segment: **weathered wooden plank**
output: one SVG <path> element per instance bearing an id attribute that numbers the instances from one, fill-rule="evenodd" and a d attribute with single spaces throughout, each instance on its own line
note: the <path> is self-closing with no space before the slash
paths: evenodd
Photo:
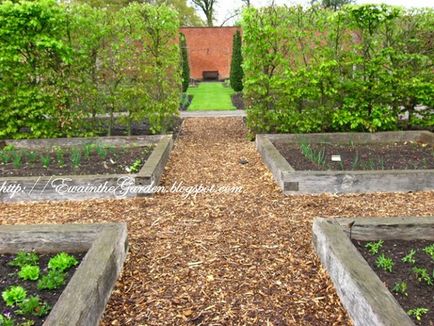
<path id="1" fill-rule="evenodd" d="M 398 325 L 403 326 L 414 326 L 414 324 L 397 302 L 393 296 L 370 267 L 345 234 L 339 223 L 333 220 L 327 219 L 315 219 L 313 226 L 313 243 L 317 253 L 321 261 L 331 278 L 342 303 L 356 326 L 394 326 Z"/>

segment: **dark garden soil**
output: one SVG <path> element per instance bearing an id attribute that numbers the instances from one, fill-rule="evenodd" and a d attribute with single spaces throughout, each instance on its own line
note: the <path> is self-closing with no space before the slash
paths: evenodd
<path id="1" fill-rule="evenodd" d="M 236 93 L 231 96 L 232 103 L 236 108 L 238 110 L 244 110 L 245 108 L 243 97 L 242 93 L 240 92 Z"/>
<path id="2" fill-rule="evenodd" d="M 404 170 L 419 169 L 434 169 L 434 155 L 433 146 L 411 142 L 387 144 L 347 144 L 349 145 L 326 143 L 314 144 L 310 144 L 310 147 L 316 154 L 323 153 L 324 160 L 322 164 L 318 164 L 305 156 L 302 152 L 299 144 L 289 143 L 285 141 L 273 141 L 274 145 L 295 170 L 387 170 L 400 169 Z M 341 162 L 331 161 L 331 155 L 341 155 Z"/>
<path id="3" fill-rule="evenodd" d="M 428 313 L 423 316 L 419 322 L 413 316 L 412 319 L 417 325 L 425 325 L 430 326 L 434 325 L 434 285 L 428 285 L 422 281 L 418 281 L 412 269 L 413 267 L 426 268 L 429 274 L 433 277 L 434 267 L 434 261 L 429 255 L 422 251 L 422 249 L 432 244 L 432 241 L 420 240 L 413 241 L 395 240 L 389 240 L 385 241 L 378 254 L 374 256 L 370 254 L 365 245 L 369 242 L 365 241 L 352 241 L 362 255 L 389 290 L 392 290 L 396 282 L 406 281 L 408 287 L 407 292 L 408 296 L 391 292 L 406 312 L 411 309 L 422 307 L 429 309 Z M 391 273 L 376 267 L 375 261 L 382 252 L 386 257 L 393 258 L 394 265 Z M 402 262 L 402 258 L 408 254 L 411 249 L 415 249 L 416 253 L 414 257 L 416 262 L 414 265 Z"/>
<path id="4" fill-rule="evenodd" d="M 80 151 L 80 160 L 79 165 L 73 163 L 72 159 L 74 155 L 71 149 L 63 149 L 63 159 L 59 159 L 59 154 L 54 148 L 50 151 L 35 151 L 16 149 L 5 153 L 10 157 L 8 163 L 3 162 L 0 156 L 0 177 L 13 176 L 30 176 L 73 175 L 93 175 L 116 174 L 129 174 L 128 169 L 138 160 L 142 161 L 138 164 L 137 169 L 142 167 L 152 152 L 152 147 L 101 147 L 98 152 L 94 147 L 88 155 L 85 151 L 85 146 L 76 148 Z M 13 157 L 20 154 L 22 158 L 20 165 L 14 164 Z M 50 157 L 48 167 L 44 167 L 43 157 Z M 139 171 L 130 171 L 133 173 Z"/>
<path id="5" fill-rule="evenodd" d="M 26 281 L 19 278 L 17 274 L 20 268 L 9 266 L 8 263 L 16 256 L 12 255 L 0 255 L 0 293 L 12 286 L 21 286 L 27 291 L 27 297 L 33 296 L 39 296 L 42 302 L 47 302 L 52 309 L 79 265 L 71 268 L 65 272 L 65 284 L 60 288 L 53 290 L 38 290 L 37 285 L 38 281 Z M 34 316 L 24 316 L 16 314 L 15 312 L 18 308 L 7 307 L 3 299 L 0 298 L 0 313 L 10 313 L 10 317 L 19 324 L 23 323 L 26 320 L 32 320 L 35 322 L 34 326 L 42 325 L 46 317 L 47 316 L 41 318 Z M 41 254 L 39 257 L 39 266 L 41 275 L 46 274 L 48 262 L 56 254 Z M 85 254 L 86 253 L 74 253 L 73 255 L 80 263 Z"/>

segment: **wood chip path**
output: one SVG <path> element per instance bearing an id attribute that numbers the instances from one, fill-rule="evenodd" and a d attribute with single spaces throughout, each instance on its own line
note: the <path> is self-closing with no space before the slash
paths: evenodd
<path id="1" fill-rule="evenodd" d="M 346 325 L 350 323 L 327 276 L 311 248 L 311 225 L 314 217 L 403 216 L 427 216 L 433 213 L 434 192 L 395 194 L 383 194 L 300 196 L 283 196 L 273 181 L 271 175 L 262 163 L 253 143 L 247 140 L 245 128 L 241 118 L 219 118 L 199 119 L 186 119 L 164 175 L 163 184 L 169 187 L 175 182 L 182 182 L 186 185 L 210 184 L 243 186 L 243 192 L 238 194 L 202 194 L 194 198 L 184 198 L 179 193 L 167 193 L 148 198 L 132 200 L 23 204 L 0 204 L 0 223 L 83 223 L 111 221 L 127 221 L 129 229 L 130 251 L 123 273 L 108 304 L 102 325 Z M 240 159 L 248 162 L 240 165 Z"/>

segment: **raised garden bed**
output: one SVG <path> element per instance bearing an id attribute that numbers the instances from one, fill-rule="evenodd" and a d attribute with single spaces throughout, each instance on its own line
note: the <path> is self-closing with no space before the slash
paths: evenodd
<path id="1" fill-rule="evenodd" d="M 124 198 L 150 194 L 158 184 L 173 145 L 172 135 L 151 136 L 106 137 L 100 138 L 81 138 L 5 141 L 3 149 L 0 153 L 0 197 L 3 202 L 20 201 L 59 200 L 77 200 L 101 198 Z"/>
<path id="2" fill-rule="evenodd" d="M 359 249 L 367 249 L 367 243 L 373 244 L 381 240 L 384 247 L 378 248 L 375 261 L 382 255 L 387 258 L 393 257 L 390 252 L 394 252 L 396 264 L 409 254 L 404 250 L 414 248 L 422 250 L 434 242 L 434 216 L 426 218 L 367 218 L 315 219 L 313 226 L 313 241 L 315 249 L 323 265 L 330 275 L 341 301 L 355 325 L 430 325 L 429 314 L 421 315 L 419 322 L 414 314 L 415 308 L 428 308 L 428 313 L 434 309 L 432 297 L 432 285 L 424 284 L 424 280 L 419 280 L 396 266 L 396 273 L 384 272 L 395 276 L 386 279 L 381 271 L 383 265 L 387 268 L 388 264 L 376 264 L 373 271 L 369 263 L 363 257 Z M 401 293 L 391 294 L 390 287 L 394 288 L 398 279 L 413 284 L 406 289 L 408 297 Z M 417 263 L 419 268 L 432 268 L 432 261 L 426 260 L 421 255 Z M 428 295 L 424 296 L 420 288 L 428 286 Z M 396 297 L 401 297 L 402 306 L 398 302 Z M 422 303 L 418 299 L 427 300 Z"/>
<path id="3" fill-rule="evenodd" d="M 414 191 L 434 189 L 434 157 L 433 153 L 434 139 L 433 133 L 426 131 L 403 131 L 401 132 L 359 133 L 302 134 L 269 134 L 256 136 L 256 145 L 265 163 L 271 171 L 275 180 L 286 194 L 310 194 L 327 192 L 331 193 L 384 192 Z"/>
<path id="4" fill-rule="evenodd" d="M 47 257 L 51 257 L 60 252 L 67 252 L 82 260 L 79 264 L 71 264 L 76 266 L 75 271 L 71 269 L 68 283 L 61 293 L 57 293 L 52 297 L 40 296 L 43 305 L 44 301 L 53 305 L 48 315 L 40 318 L 33 318 L 37 325 L 55 326 L 62 325 L 87 325 L 92 326 L 98 324 L 115 283 L 121 271 L 127 251 L 127 230 L 125 224 L 76 224 L 72 225 L 14 225 L 0 226 L 0 254 L 2 258 L 10 261 L 10 255 L 16 255 L 20 252 L 34 252 L 40 256 L 40 266 L 48 266 L 48 272 L 64 264 L 54 264 L 47 261 Z M 30 280 L 20 284 L 26 291 L 27 298 L 37 293 L 35 288 L 30 285 Z M 1 314 L 14 317 L 18 304 L 14 304 L 7 308 L 13 311 L 0 311 Z M 9 285 L 2 282 L 0 286 L 3 295 L 4 290 L 10 290 Z M 42 274 L 48 273 L 41 269 Z M 13 280 L 14 285 L 19 281 Z M 13 279 L 15 275 L 8 275 Z"/>
<path id="5" fill-rule="evenodd" d="M 0 292 L 3 296 L 0 300 L 0 324 L 14 323 L 21 325 L 41 325 L 65 288 L 75 271 L 84 254 L 70 254 L 62 252 L 55 254 L 38 254 L 34 252 L 20 252 L 15 255 L 0 255 Z"/>

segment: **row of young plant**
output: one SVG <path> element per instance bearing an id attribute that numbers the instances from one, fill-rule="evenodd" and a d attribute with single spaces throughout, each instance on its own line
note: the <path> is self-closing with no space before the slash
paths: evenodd
<path id="1" fill-rule="evenodd" d="M 431 287 L 434 286 L 434 270 L 430 271 L 423 267 L 418 267 L 417 264 L 416 257 L 417 249 L 412 249 L 400 260 L 404 263 L 412 266 L 411 271 L 412 275 L 421 283 Z M 383 253 L 379 254 L 384 242 L 385 241 L 380 240 L 376 242 L 370 242 L 365 245 L 371 255 L 377 256 L 375 263 L 376 267 L 392 274 L 395 263 L 392 258 L 388 257 Z M 408 296 L 408 285 L 405 279 L 400 281 L 396 282 L 392 288 L 392 291 L 400 295 Z M 421 320 L 424 315 L 429 312 L 429 309 L 424 307 L 416 307 L 407 311 L 408 315 L 412 316 L 417 320 Z M 434 260 L 434 243 L 421 249 L 423 252 Z"/>
<path id="2" fill-rule="evenodd" d="M 180 92 L 179 49 L 175 41 L 178 33 L 177 13 L 166 6 L 134 3 L 117 11 L 96 8 L 83 4 L 60 4 L 54 0 L 20 1 L 1 1 L 0 9 L 0 138 L 32 138 L 86 135 L 94 133 L 100 115 L 108 116 L 107 133 L 110 135 L 116 112 L 126 112 L 121 120 L 130 130 L 133 122 L 148 119 L 153 133 L 162 132 L 178 109 Z"/>
<path id="3" fill-rule="evenodd" d="M 39 265 L 39 257 L 36 253 L 30 252 L 19 252 L 7 265 L 17 269 L 17 276 L 21 281 L 37 282 L 37 289 L 40 291 L 52 291 L 64 286 L 67 271 L 78 264 L 77 259 L 73 256 L 63 252 L 56 255 L 49 260 L 46 270 L 41 272 Z M 12 312 L 16 315 L 27 317 L 27 318 L 32 316 L 42 318 L 48 314 L 52 307 L 47 303 L 41 300 L 39 296 L 35 295 L 28 295 L 28 291 L 21 285 L 13 285 L 2 291 L 2 298 L 9 311 L 4 311 L 0 316 L 0 325 L 8 326 L 12 326 L 16 324 L 12 316 Z M 20 324 L 20 326 L 29 325 L 33 325 L 33 321 L 29 320 Z"/>
<path id="4" fill-rule="evenodd" d="M 65 148 L 58 146 L 54 146 L 49 150 L 39 151 L 24 149 L 18 149 L 13 146 L 9 145 L 0 150 L 0 165 L 10 165 L 15 169 L 20 169 L 25 165 L 36 165 L 39 163 L 46 169 L 53 166 L 63 168 L 68 164 L 77 170 L 81 166 L 84 160 L 87 164 L 92 156 L 96 156 L 99 160 L 111 162 L 112 165 L 117 163 L 116 158 L 128 149 L 119 148 L 92 143 L 89 143 L 82 146 L 78 146 L 69 148 Z M 143 164 L 142 159 L 138 158 L 130 165 L 125 167 L 126 172 L 131 173 L 137 173 Z M 150 147 L 144 147 L 142 152 L 145 156 L 151 149 Z"/>
<path id="5" fill-rule="evenodd" d="M 243 46 L 244 96 L 248 109 L 248 125 L 253 132 L 280 132 L 301 133 L 331 131 L 377 131 L 419 127 L 434 128 L 434 84 L 432 78 L 433 57 L 432 28 L 434 21 L 434 11 L 430 9 L 406 10 L 385 5 L 368 5 L 347 6 L 336 12 L 316 7 L 269 7 L 260 9 L 250 8 L 243 13 Z"/>

